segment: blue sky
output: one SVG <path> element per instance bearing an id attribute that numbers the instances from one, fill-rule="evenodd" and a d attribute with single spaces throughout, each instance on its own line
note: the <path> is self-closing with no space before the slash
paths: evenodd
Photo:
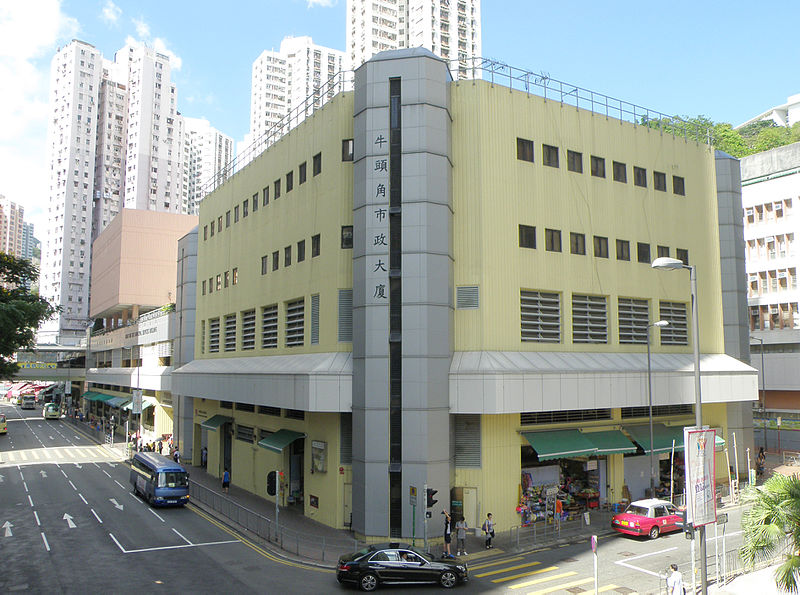
<path id="1" fill-rule="evenodd" d="M 800 46 L 795 39 L 800 6 L 796 1 L 750 2 L 734 0 L 725 3 L 677 0 L 667 3 L 620 1 L 541 2 L 533 0 L 482 0 L 482 55 L 668 114 L 705 116 L 737 124 L 800 92 Z M 0 193 L 26 206 L 26 217 L 34 220 L 41 238 L 47 198 L 46 127 L 50 60 L 56 49 L 76 37 L 97 46 L 108 59 L 130 38 L 144 41 L 175 57 L 173 78 L 178 87 L 178 109 L 187 116 L 204 118 L 239 142 L 249 126 L 250 65 L 263 49 L 277 48 L 286 35 L 309 35 L 319 44 L 344 50 L 346 0 L 241 0 L 237 2 L 170 0 L 10 0 L 0 5 L 0 79 L 9 93 L 0 94 Z"/>

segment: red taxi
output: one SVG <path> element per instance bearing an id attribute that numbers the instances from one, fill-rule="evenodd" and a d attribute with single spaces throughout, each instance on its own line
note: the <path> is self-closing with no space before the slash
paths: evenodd
<path id="1" fill-rule="evenodd" d="M 621 533 L 638 536 L 647 535 L 652 539 L 656 539 L 662 533 L 682 530 L 682 512 L 673 504 L 667 501 L 656 499 L 647 499 L 633 502 L 627 507 L 625 511 L 612 517 L 611 527 Z"/>

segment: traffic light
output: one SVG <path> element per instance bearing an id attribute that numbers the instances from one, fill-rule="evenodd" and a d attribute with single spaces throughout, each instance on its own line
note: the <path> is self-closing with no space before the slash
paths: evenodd
<path id="1" fill-rule="evenodd" d="M 271 496 L 275 496 L 276 492 L 276 471 L 270 471 L 267 476 L 267 494 Z"/>
<path id="2" fill-rule="evenodd" d="M 433 499 L 434 495 L 439 491 L 431 488 L 427 488 L 426 493 L 426 507 L 429 508 L 433 507 L 437 502 L 439 500 Z"/>
<path id="3" fill-rule="evenodd" d="M 683 530 L 686 539 L 690 540 L 694 539 L 694 528 L 692 524 L 687 522 L 687 510 L 685 509 L 681 511 L 682 521 L 678 524 L 680 524 Z"/>

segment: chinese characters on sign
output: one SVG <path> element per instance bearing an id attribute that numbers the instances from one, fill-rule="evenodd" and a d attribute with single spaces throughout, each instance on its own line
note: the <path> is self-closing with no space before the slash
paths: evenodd
<path id="1" fill-rule="evenodd" d="M 388 304 L 389 290 L 388 276 L 389 236 L 389 166 L 387 133 L 375 131 L 371 135 L 373 139 L 367 158 L 367 218 L 365 240 L 367 292 L 366 299 L 368 304 Z"/>
<path id="2" fill-rule="evenodd" d="M 687 521 L 692 523 L 696 527 L 716 522 L 715 449 L 715 437 L 716 431 L 712 429 L 700 429 L 685 426 L 684 430 Z"/>

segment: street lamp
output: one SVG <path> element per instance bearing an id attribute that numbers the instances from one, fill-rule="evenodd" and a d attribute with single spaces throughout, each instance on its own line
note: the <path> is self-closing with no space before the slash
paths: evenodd
<path id="1" fill-rule="evenodd" d="M 762 415 L 764 419 L 764 450 L 767 451 L 767 427 L 765 383 L 765 375 L 766 373 L 764 361 L 764 342 L 763 338 L 751 337 L 754 340 L 760 342 L 761 360 L 761 399 L 760 397 Z"/>
<path id="2" fill-rule="evenodd" d="M 650 344 L 650 327 L 664 327 L 669 325 L 669 321 L 660 320 L 646 326 L 647 335 L 647 367 L 648 389 L 649 430 L 650 446 L 649 454 L 650 464 L 650 497 L 655 499 L 655 474 L 654 457 L 653 416 L 652 393 L 651 353 Z"/>
<path id="3" fill-rule="evenodd" d="M 661 257 L 652 262 L 652 268 L 663 270 L 669 270 L 688 269 L 690 273 L 690 284 L 693 344 L 695 397 L 695 425 L 699 430 L 702 426 L 702 414 L 699 346 L 699 330 L 698 313 L 696 269 L 694 265 L 689 265 L 678 259 L 667 257 Z M 701 594 L 706 595 L 708 589 L 707 572 L 706 539 L 705 525 L 698 528 L 700 546 L 701 568 Z"/>

